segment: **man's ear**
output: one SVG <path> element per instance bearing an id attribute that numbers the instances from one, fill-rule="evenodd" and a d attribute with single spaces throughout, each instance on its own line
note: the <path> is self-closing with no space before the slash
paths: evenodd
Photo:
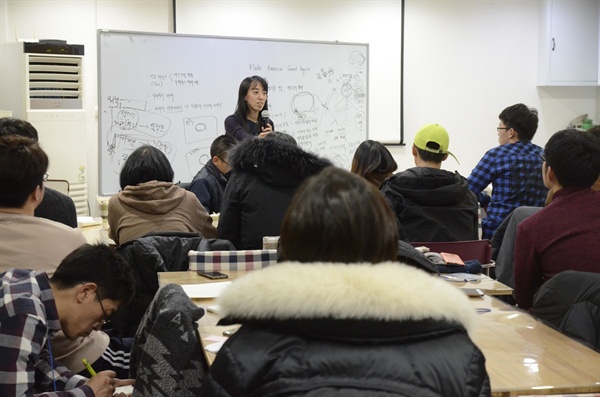
<path id="1" fill-rule="evenodd" d="M 548 166 L 546 163 L 546 174 L 547 178 L 550 182 L 554 184 L 558 184 L 558 181 L 554 172 L 551 166 Z"/>
<path id="2" fill-rule="evenodd" d="M 416 147 L 413 143 L 412 148 L 412 155 L 415 157 L 417 157 L 418 152 Z"/>
<path id="3" fill-rule="evenodd" d="M 81 284 L 77 286 L 76 294 L 77 296 L 78 302 L 82 302 L 89 298 L 96 293 L 97 289 L 97 285 L 95 283 L 91 282 L 87 282 Z"/>
<path id="4" fill-rule="evenodd" d="M 221 161 L 219 157 L 217 156 L 213 156 L 211 160 L 214 165 L 217 166 L 220 161 Z"/>
<path id="5" fill-rule="evenodd" d="M 35 187 L 35 188 L 31 193 L 29 199 L 34 203 L 36 208 L 37 208 L 42 201 L 44 196 L 45 189 L 42 184 Z"/>

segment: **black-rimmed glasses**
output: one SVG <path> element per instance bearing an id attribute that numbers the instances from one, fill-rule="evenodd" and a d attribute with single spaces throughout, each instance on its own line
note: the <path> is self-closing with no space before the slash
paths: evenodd
<path id="1" fill-rule="evenodd" d="M 510 127 L 497 127 L 497 131 L 504 130 L 508 130 L 512 128 Z"/>
<path id="2" fill-rule="evenodd" d="M 110 322 L 109 316 L 106 312 L 101 301 L 101 298 L 97 290 L 96 291 L 96 295 L 97 297 L 103 313 L 103 318 L 102 325 L 104 325 Z"/>

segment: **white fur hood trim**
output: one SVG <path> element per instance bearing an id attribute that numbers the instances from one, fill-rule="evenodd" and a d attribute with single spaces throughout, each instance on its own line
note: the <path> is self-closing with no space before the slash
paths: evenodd
<path id="1" fill-rule="evenodd" d="M 344 319 L 370 319 L 387 321 L 433 319 L 455 321 L 462 324 L 471 334 L 475 313 L 466 295 L 446 281 L 411 266 L 390 262 L 374 265 L 370 264 L 296 263 L 284 263 L 253 271 L 236 280 L 223 293 L 218 300 L 221 316 L 239 319 L 298 319 L 330 317 Z"/>

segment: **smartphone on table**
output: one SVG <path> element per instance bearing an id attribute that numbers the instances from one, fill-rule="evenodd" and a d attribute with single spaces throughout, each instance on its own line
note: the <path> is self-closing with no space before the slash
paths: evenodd
<path id="1" fill-rule="evenodd" d="M 198 270 L 197 273 L 199 275 L 210 279 L 212 280 L 229 278 L 227 274 L 215 271 L 202 271 Z"/>

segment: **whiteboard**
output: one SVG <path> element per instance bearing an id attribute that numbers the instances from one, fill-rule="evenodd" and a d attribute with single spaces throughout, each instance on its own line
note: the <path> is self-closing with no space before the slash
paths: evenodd
<path id="1" fill-rule="evenodd" d="M 125 160 L 134 149 L 144 144 L 154 145 L 167 155 L 175 172 L 175 181 L 189 182 L 205 163 L 210 160 L 209 149 L 214 138 L 225 133 L 223 120 L 235 110 L 239 85 L 246 76 L 257 75 L 266 78 L 269 84 L 269 111 L 276 130 L 291 134 L 305 150 L 330 159 L 336 165 L 348 169 L 356 147 L 367 138 L 368 112 L 368 44 L 281 40 L 98 30 L 99 180 L 100 195 L 111 195 L 119 192 L 119 172 Z"/>

